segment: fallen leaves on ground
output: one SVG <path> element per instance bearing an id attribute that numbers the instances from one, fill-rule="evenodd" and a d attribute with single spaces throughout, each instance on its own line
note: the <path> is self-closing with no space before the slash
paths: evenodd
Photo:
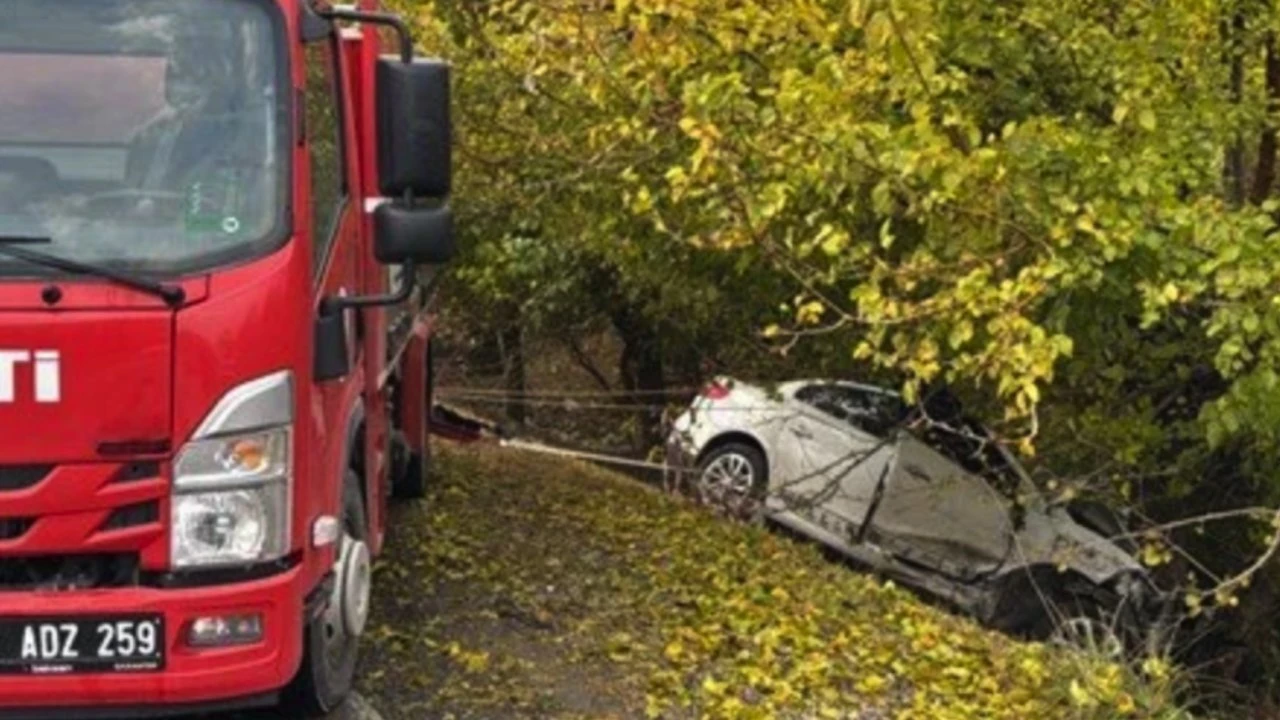
<path id="1" fill-rule="evenodd" d="M 1140 682 L 1125 669 L 1009 639 L 919 601 L 913 594 L 827 560 L 813 547 L 761 529 L 723 522 L 688 504 L 596 467 L 480 446 L 440 449 L 436 484 L 427 502 L 396 509 L 391 549 L 378 566 L 378 608 L 362 681 L 366 691 L 380 697 L 388 718 L 780 718 L 878 719 L 883 718 L 1175 718 L 1165 685 Z"/>

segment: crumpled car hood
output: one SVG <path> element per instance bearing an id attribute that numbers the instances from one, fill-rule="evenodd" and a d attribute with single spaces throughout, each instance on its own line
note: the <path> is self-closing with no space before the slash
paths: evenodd
<path id="1" fill-rule="evenodd" d="M 1028 509 L 1024 527 L 1017 533 L 1010 566 L 1018 566 L 1042 564 L 1068 568 L 1080 573 L 1095 583 L 1102 584 L 1123 573 L 1146 573 L 1141 564 L 1121 548 L 1102 536 L 1076 522 L 1062 509 L 1046 511 Z"/>

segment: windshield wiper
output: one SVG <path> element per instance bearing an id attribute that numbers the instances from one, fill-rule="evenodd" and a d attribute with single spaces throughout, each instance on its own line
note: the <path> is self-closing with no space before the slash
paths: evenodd
<path id="1" fill-rule="evenodd" d="M 186 294 L 182 287 L 163 283 L 145 278 L 40 252 L 26 246 L 51 243 L 52 239 L 44 237 L 12 236 L 0 235 L 0 254 L 32 264 L 74 274 L 96 276 L 152 295 L 161 299 L 171 307 L 178 307 L 186 300 Z"/>

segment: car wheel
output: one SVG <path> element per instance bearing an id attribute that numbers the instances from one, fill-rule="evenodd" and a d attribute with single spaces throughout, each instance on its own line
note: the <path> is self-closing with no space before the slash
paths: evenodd
<path id="1" fill-rule="evenodd" d="M 1049 624 L 1047 639 L 1050 644 L 1075 649 L 1114 660 L 1121 660 L 1126 651 L 1124 619 L 1115 611 L 1108 610 L 1091 599 L 1070 596 L 1051 600 L 1052 607 L 1047 609 L 1046 619 Z"/>
<path id="2" fill-rule="evenodd" d="M 744 443 L 732 442 L 720 446 L 708 453 L 699 464 L 696 486 L 699 501 L 733 518 L 745 521 L 757 521 L 763 517 L 764 503 L 768 488 L 767 465 L 762 452 L 757 448 Z"/>
<path id="3" fill-rule="evenodd" d="M 304 652 L 300 670 L 284 697 L 284 708 L 287 717 L 320 718 L 339 707 L 352 692 L 360 638 L 367 623 L 371 602 L 372 562 L 366 541 L 368 536 L 367 516 L 358 478 L 354 472 L 348 471 L 344 483 L 342 517 L 343 532 L 334 569 L 335 582 L 333 592 L 324 611 L 309 619 L 304 630 Z"/>

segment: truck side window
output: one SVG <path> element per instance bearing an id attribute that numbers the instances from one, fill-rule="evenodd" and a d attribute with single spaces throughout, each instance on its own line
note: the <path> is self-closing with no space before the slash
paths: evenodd
<path id="1" fill-rule="evenodd" d="M 317 274 L 324 267 L 336 235 L 336 224 L 347 193 L 343 146 L 341 96 L 339 88 L 337 58 L 335 53 L 336 41 L 314 43 L 307 48 L 307 85 L 305 95 L 305 124 L 311 168 L 310 184 L 312 200 L 311 206 L 313 243 L 313 268 Z"/>

